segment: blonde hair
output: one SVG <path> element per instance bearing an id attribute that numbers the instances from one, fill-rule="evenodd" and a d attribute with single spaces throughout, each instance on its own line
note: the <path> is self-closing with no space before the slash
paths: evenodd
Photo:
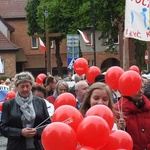
<path id="1" fill-rule="evenodd" d="M 63 85 L 66 89 L 68 92 L 69 88 L 68 83 L 67 82 L 63 80 L 59 80 L 56 85 L 56 88 L 53 95 L 55 99 L 58 97 L 58 88 L 61 86 L 59 85 Z"/>

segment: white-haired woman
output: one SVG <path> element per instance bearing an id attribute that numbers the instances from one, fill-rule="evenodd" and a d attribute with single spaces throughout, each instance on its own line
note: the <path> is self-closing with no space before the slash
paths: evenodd
<path id="1" fill-rule="evenodd" d="M 55 101 L 58 96 L 63 93 L 68 92 L 69 88 L 68 83 L 66 81 L 62 80 L 61 80 L 57 82 L 55 91 L 54 91 L 53 95 L 50 96 L 45 99 L 47 100 L 51 103 L 54 104 Z"/>
<path id="2" fill-rule="evenodd" d="M 17 90 L 16 97 L 10 100 L 10 101 L 3 102 L 1 127 L 0 127 L 2 135 L 8 138 L 7 146 L 7 150 L 37 150 L 37 144 L 34 142 L 41 138 L 40 137 L 41 133 L 44 128 L 44 127 L 38 130 L 37 126 L 42 125 L 46 125 L 50 123 L 49 115 L 47 109 L 45 102 L 45 101 L 38 97 L 34 97 L 31 92 L 32 86 L 34 83 L 34 79 L 33 75 L 29 72 L 22 72 L 18 74 L 16 74 L 14 82 Z"/>

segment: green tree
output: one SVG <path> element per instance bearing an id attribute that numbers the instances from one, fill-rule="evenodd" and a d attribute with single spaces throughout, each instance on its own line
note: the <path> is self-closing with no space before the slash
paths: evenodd
<path id="1" fill-rule="evenodd" d="M 84 29 L 87 27 L 91 27 L 92 31 L 93 19 L 94 16 L 96 29 L 100 30 L 103 33 L 100 35 L 100 39 L 108 39 L 108 43 L 106 43 L 110 46 L 110 50 L 115 52 L 115 48 L 113 48 L 114 41 L 112 40 L 118 35 L 119 29 L 119 24 L 122 23 L 124 27 L 125 2 L 125 0 L 39 0 L 28 0 L 27 9 L 26 7 L 27 14 L 27 18 L 29 25 L 29 34 L 31 35 L 36 32 L 38 33 L 43 32 L 44 32 L 43 15 L 44 10 L 47 9 L 49 13 L 48 18 L 47 16 L 46 20 L 48 27 L 49 32 L 58 33 L 56 32 L 61 32 L 62 36 L 58 38 L 58 37 L 53 39 L 57 45 L 56 46 L 56 52 L 57 66 L 59 66 L 59 72 L 58 74 L 62 76 L 62 63 L 59 51 L 60 47 L 59 46 L 63 38 L 65 38 L 67 34 L 75 34 L 77 33 L 77 29 Z"/>
<path id="2" fill-rule="evenodd" d="M 72 1 L 74 0 L 67 2 L 64 0 L 65 1 L 55 0 L 43 0 L 39 1 L 33 0 L 28 0 L 28 2 L 26 7 L 28 26 L 28 33 L 29 35 L 33 35 L 35 33 L 43 33 L 44 31 L 44 17 L 43 13 L 45 9 L 47 9 L 49 14 L 46 19 L 47 26 L 49 34 L 51 32 L 55 33 L 60 32 L 63 34 L 61 35 L 63 36 L 54 38 L 56 46 L 56 55 L 58 70 L 58 75 L 62 76 L 63 75 L 62 66 L 63 64 L 60 55 L 60 42 L 61 42 L 63 38 L 65 38 L 67 34 L 73 34 L 77 32 L 77 28 L 81 27 L 79 25 L 81 23 L 76 23 L 77 17 L 76 13 L 77 13 L 81 1 Z"/>
<path id="3" fill-rule="evenodd" d="M 124 31 L 124 27 L 125 9 L 125 0 L 104 0 L 95 0 L 95 11 L 97 23 L 97 29 L 98 29 L 103 32 L 102 33 L 99 39 L 104 38 L 108 39 L 107 45 L 109 45 L 108 53 L 109 52 L 116 52 L 116 49 L 113 49 L 114 45 L 114 43 L 113 39 L 116 37 L 117 37 L 119 30 L 119 26 L 120 22 L 123 26 L 123 28 L 122 32 Z M 147 43 L 145 42 L 133 39 L 132 41 L 134 41 L 135 45 L 135 56 L 136 64 L 140 69 L 144 69 L 145 68 L 144 57 L 144 53 L 146 49 L 147 45 Z M 133 52 L 133 49 L 132 50 Z"/>
<path id="4" fill-rule="evenodd" d="M 43 29 L 38 25 L 36 21 L 37 19 L 37 7 L 39 6 L 40 2 L 40 0 L 28 0 L 27 3 L 26 8 L 25 6 L 26 13 L 26 17 L 28 24 L 28 34 L 31 36 L 35 34 L 33 33 L 43 33 L 44 31 L 44 27 Z"/>

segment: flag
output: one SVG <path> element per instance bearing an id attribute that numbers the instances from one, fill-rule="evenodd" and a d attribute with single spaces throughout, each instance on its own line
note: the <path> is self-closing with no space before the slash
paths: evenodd
<path id="1" fill-rule="evenodd" d="M 136 39 L 144 41 L 150 41 L 150 6 L 150 2 L 149 0 L 145 1 L 138 1 L 140 2 L 130 0 L 126 0 L 125 13 L 125 24 L 124 37 L 127 37 Z"/>
<path id="2" fill-rule="evenodd" d="M 46 47 L 41 39 L 42 38 L 39 38 L 40 46 L 43 52 L 44 51 L 45 52 L 46 51 Z"/>
<path id="3" fill-rule="evenodd" d="M 4 67 L 3 63 L 1 59 L 1 56 L 0 59 L 0 73 L 4 73 Z"/>
<path id="4" fill-rule="evenodd" d="M 81 35 L 83 39 L 86 44 L 90 44 L 90 42 L 86 34 L 79 30 L 78 31 Z"/>

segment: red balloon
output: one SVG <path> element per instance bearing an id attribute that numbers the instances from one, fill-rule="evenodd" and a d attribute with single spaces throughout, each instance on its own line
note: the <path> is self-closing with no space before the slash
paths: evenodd
<path id="1" fill-rule="evenodd" d="M 101 74 L 101 70 L 97 67 L 95 66 L 91 66 L 88 70 L 86 74 L 86 78 L 89 83 L 94 83 L 95 78 L 96 76 Z"/>
<path id="2" fill-rule="evenodd" d="M 36 84 L 43 84 L 44 79 L 47 77 L 45 74 L 42 73 L 40 74 L 36 77 Z"/>
<path id="3" fill-rule="evenodd" d="M 2 110 L 3 102 L 0 102 L 0 110 L 2 113 Z"/>
<path id="4" fill-rule="evenodd" d="M 13 91 L 9 91 L 6 95 L 4 99 L 4 101 L 9 100 L 16 97 L 16 93 Z"/>
<path id="5" fill-rule="evenodd" d="M 76 107 L 76 100 L 74 95 L 70 93 L 66 93 L 68 92 L 64 93 L 63 93 L 58 96 L 55 101 L 54 105 L 55 109 L 56 109 L 61 106 L 64 105 L 70 105 Z"/>
<path id="6" fill-rule="evenodd" d="M 133 141 L 131 137 L 127 132 L 120 130 L 114 130 L 112 131 L 111 132 L 109 138 L 105 146 L 99 149 L 100 150 L 115 150 L 119 149 L 117 150 L 123 149 L 128 150 L 132 150 L 133 146 Z"/>
<path id="7" fill-rule="evenodd" d="M 112 89 L 114 90 L 118 90 L 118 85 L 119 79 L 124 72 L 124 71 L 121 67 L 115 66 L 114 66 L 110 68 L 106 71 L 105 77 L 105 81 L 108 86 Z"/>
<path id="8" fill-rule="evenodd" d="M 75 107 L 67 105 L 62 105 L 64 106 L 59 106 L 61 107 L 57 108 L 53 115 L 52 120 L 54 122 L 62 122 L 67 124 L 76 132 L 78 126 L 83 119 L 83 116 L 82 115 Z"/>
<path id="9" fill-rule="evenodd" d="M 90 147 L 84 146 L 78 148 L 75 150 L 95 150 L 95 149 Z"/>
<path id="10" fill-rule="evenodd" d="M 82 122 L 79 125 L 77 131 L 77 137 L 80 145 L 83 146 L 88 146 L 96 149 L 100 147 L 103 147 L 106 143 L 108 139 L 110 132 L 110 131 L 109 127 L 107 123 L 103 118 L 96 116 L 89 116 L 85 118 L 84 118 Z"/>
<path id="11" fill-rule="evenodd" d="M 140 89 L 142 85 L 142 81 L 141 77 L 137 72 L 133 71 L 127 71 L 123 73 L 119 80 L 119 89 L 120 93 L 124 96 L 131 96 L 137 93 Z"/>
<path id="12" fill-rule="evenodd" d="M 42 133 L 41 140 L 43 146 L 45 150 L 75 150 L 77 146 L 77 139 L 75 131 L 69 126 L 67 124 L 60 122 L 55 122 L 50 124 L 45 127 Z"/>
<path id="13" fill-rule="evenodd" d="M 128 69 L 134 71 L 140 74 L 140 69 L 135 65 L 133 65 Z"/>
<path id="14" fill-rule="evenodd" d="M 79 58 L 75 60 L 74 65 L 74 69 L 77 74 L 81 76 L 82 75 L 86 73 L 88 69 L 88 63 L 86 59 L 82 58 Z"/>
<path id="15" fill-rule="evenodd" d="M 96 106 L 92 106 L 86 113 L 85 116 L 90 116 L 94 115 L 102 117 L 108 124 L 110 128 L 110 130 L 111 130 L 114 124 L 114 116 L 111 110 L 107 106 L 103 105 L 94 105 Z"/>

